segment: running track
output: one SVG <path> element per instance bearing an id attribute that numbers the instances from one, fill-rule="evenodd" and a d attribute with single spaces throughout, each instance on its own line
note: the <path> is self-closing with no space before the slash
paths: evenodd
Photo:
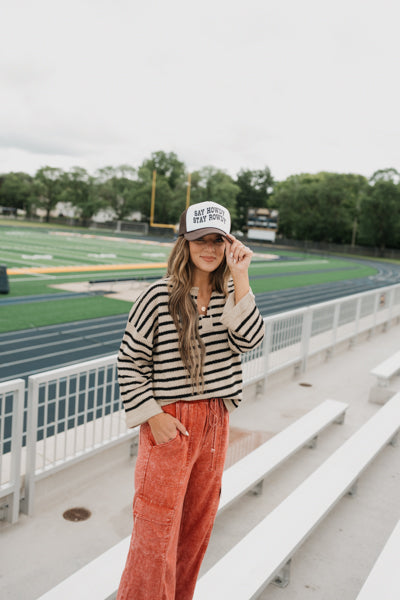
<path id="1" fill-rule="evenodd" d="M 92 359 L 117 352 L 128 316 L 115 316 L 2 334 L 0 334 L 0 381 L 21 377 L 25 377 L 38 372 Z M 257 294 L 257 303 L 263 316 L 269 315 L 393 284 L 400 282 L 400 266 L 388 263 L 360 260 L 364 264 L 378 268 L 378 273 L 370 277 L 309 286 L 305 287 Z"/>

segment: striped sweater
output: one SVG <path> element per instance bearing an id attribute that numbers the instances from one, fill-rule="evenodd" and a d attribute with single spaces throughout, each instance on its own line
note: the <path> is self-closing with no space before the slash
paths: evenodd
<path id="1" fill-rule="evenodd" d="M 242 381 L 241 354 L 257 346 L 264 338 L 264 324 L 251 291 L 235 305 L 233 280 L 228 283 L 228 297 L 213 290 L 205 317 L 199 315 L 199 332 L 206 349 L 204 369 L 204 391 L 200 394 L 194 392 L 179 354 L 177 330 L 168 309 L 168 279 L 164 278 L 154 283 L 140 296 L 132 307 L 118 355 L 118 376 L 121 397 L 126 414 L 127 426 L 133 427 L 142 423 L 162 411 L 161 406 L 177 401 L 222 398 L 229 412 L 239 405 L 242 395 Z M 193 300 L 197 302 L 198 288 L 193 287 L 191 293 Z"/>

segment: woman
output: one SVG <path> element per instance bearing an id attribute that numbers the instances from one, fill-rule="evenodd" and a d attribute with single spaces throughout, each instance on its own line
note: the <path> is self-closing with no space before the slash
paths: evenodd
<path id="1" fill-rule="evenodd" d="M 208 543 L 218 506 L 223 468 L 228 442 L 229 412 L 240 404 L 242 389 L 241 354 L 259 345 L 264 335 L 264 324 L 249 286 L 248 269 L 253 252 L 230 234 L 230 216 L 228 210 L 213 202 L 203 202 L 189 207 L 181 216 L 178 238 L 169 257 L 167 277 L 149 286 L 132 307 L 118 357 L 118 370 L 121 395 L 129 428 L 141 424 L 138 456 L 135 470 L 134 523 L 130 549 L 116 600 L 190 600 L 193 596 L 196 580 Z"/>

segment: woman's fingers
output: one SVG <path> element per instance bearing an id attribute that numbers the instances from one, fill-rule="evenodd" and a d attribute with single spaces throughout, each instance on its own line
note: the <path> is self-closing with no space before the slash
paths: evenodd
<path id="1" fill-rule="evenodd" d="M 183 434 L 187 436 L 189 435 L 184 425 L 177 419 L 171 415 L 163 412 L 152 417 L 148 420 L 153 438 L 157 445 L 169 442 L 177 436 L 177 429 Z"/>
<path id="2" fill-rule="evenodd" d="M 253 253 L 250 248 L 246 246 L 241 242 L 234 237 L 235 236 L 230 235 L 226 242 L 226 254 L 228 265 L 231 266 L 244 261 L 246 259 L 251 259 Z"/>
<path id="3" fill-rule="evenodd" d="M 167 413 L 162 412 L 152 417 L 148 420 L 154 440 L 158 444 L 166 443 L 175 437 L 176 433 L 176 429 L 175 420 L 172 416 Z"/>
<path id="4" fill-rule="evenodd" d="M 241 244 L 237 247 L 236 252 L 236 261 L 240 261 L 244 259 L 249 256 L 252 256 L 253 252 L 246 246 L 242 244 Z"/>
<path id="5" fill-rule="evenodd" d="M 187 431 L 185 426 L 177 419 L 175 419 L 175 424 L 177 429 L 184 435 L 189 436 L 189 435 L 188 431 Z"/>

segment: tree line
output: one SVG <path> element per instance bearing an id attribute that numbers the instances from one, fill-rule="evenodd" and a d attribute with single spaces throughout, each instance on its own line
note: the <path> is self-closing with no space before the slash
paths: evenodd
<path id="1" fill-rule="evenodd" d="M 326 172 L 294 175 L 283 181 L 275 181 L 268 167 L 258 170 L 242 169 L 233 177 L 223 170 L 210 166 L 190 173 L 190 203 L 213 200 L 225 206 L 231 212 L 233 229 L 246 231 L 247 209 L 260 207 L 277 209 L 279 213 L 279 234 L 290 239 L 343 244 L 354 244 L 386 248 L 400 248 L 400 174 L 393 168 L 376 171 L 369 179 L 361 175 Z M 74 167 L 68 171 L 48 166 L 41 168 L 32 176 L 22 172 L 13 172 L 0 175 L 0 206 L 25 210 L 28 217 L 38 208 L 45 209 L 47 221 L 58 202 L 69 203 L 75 207 L 77 218 L 86 226 L 101 209 L 113 209 L 117 220 L 124 220 L 135 211 L 139 211 L 144 221 L 149 221 L 153 171 L 157 173 L 155 211 L 154 222 L 176 224 L 185 206 L 188 182 L 188 170 L 176 154 L 159 151 L 153 153 L 137 168 L 130 165 L 110 166 L 99 169 L 92 175 L 80 167 Z"/>

